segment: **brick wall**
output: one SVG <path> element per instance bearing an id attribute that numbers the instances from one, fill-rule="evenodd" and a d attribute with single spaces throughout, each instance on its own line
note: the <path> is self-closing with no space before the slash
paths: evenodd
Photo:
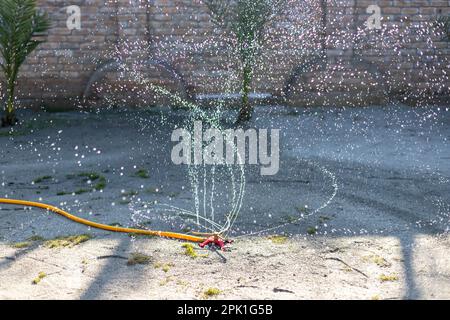
<path id="1" fill-rule="evenodd" d="M 38 0 L 39 7 L 48 12 L 53 24 L 45 43 L 29 57 L 20 75 L 17 95 L 24 101 L 30 101 L 33 105 L 46 104 L 67 107 L 77 105 L 85 92 L 91 100 L 97 99 L 100 103 L 149 103 L 149 98 L 154 96 L 128 71 L 137 69 L 150 81 L 164 86 L 182 95 L 186 92 L 193 97 L 206 93 L 239 92 L 239 61 L 227 44 L 230 40 L 229 34 L 212 23 L 207 8 L 198 0 Z M 405 101 L 410 99 L 423 100 L 447 95 L 450 84 L 448 76 L 450 52 L 449 42 L 441 39 L 432 26 L 437 17 L 450 15 L 450 1 L 434 0 L 404 1 L 368 0 L 289 0 L 288 9 L 271 23 L 255 75 L 253 91 L 266 92 L 286 99 L 291 105 L 342 104 L 363 104 L 384 101 L 393 97 Z M 365 30 L 365 23 L 370 15 L 365 10 L 374 3 L 381 8 L 382 30 Z M 81 9 L 81 30 L 67 30 L 67 5 L 78 5 Z M 117 69 L 111 61 L 124 61 L 126 67 Z M 105 72 L 94 72 L 106 66 Z"/>

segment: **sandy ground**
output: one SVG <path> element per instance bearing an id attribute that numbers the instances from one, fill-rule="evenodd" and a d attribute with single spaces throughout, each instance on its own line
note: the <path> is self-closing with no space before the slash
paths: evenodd
<path id="1" fill-rule="evenodd" d="M 246 191 L 242 209 L 230 236 L 236 240 L 230 251 L 222 253 L 198 249 L 199 258 L 186 256 L 181 242 L 154 238 L 137 238 L 90 229 L 73 223 L 51 213 L 3 205 L 0 211 L 0 298 L 7 299 L 173 299 L 177 298 L 204 299 L 208 288 L 219 288 L 219 295 L 208 298 L 263 299 L 421 299 L 450 298 L 449 214 L 450 194 L 450 112 L 444 107 L 414 109 L 404 106 L 377 107 L 356 109 L 290 109 L 275 107 L 258 109 L 251 126 L 281 128 L 281 170 L 276 176 L 260 177 L 259 168 L 249 167 L 246 173 Z M 130 216 L 136 207 L 157 202 L 192 209 L 193 201 L 185 169 L 170 163 L 170 131 L 183 120 L 184 112 L 154 110 L 145 112 L 130 111 L 102 113 L 22 113 L 24 123 L 9 135 L 3 128 L 0 132 L 1 196 L 51 203 L 80 216 L 108 224 L 135 225 Z M 17 249 L 17 245 L 34 235 L 48 239 L 85 233 L 92 235 L 92 239 L 76 246 L 64 248 L 47 248 L 44 241 L 30 241 L 27 247 Z M 189 222 L 158 213 L 147 222 L 150 228 L 177 231 L 189 226 Z M 105 179 L 105 189 L 92 192 L 90 183 L 78 175 L 93 171 Z M 149 256 L 148 264 L 127 265 L 128 259 L 135 251 Z M 226 207 L 226 192 L 218 183 L 217 212 Z M 37 284 L 31 284 L 41 271 L 47 275 Z M 148 178 L 135 174 L 140 169 L 148 170 Z M 275 234 L 283 234 L 281 238 L 269 238 Z M 256 231 L 256 236 L 242 236 Z"/>

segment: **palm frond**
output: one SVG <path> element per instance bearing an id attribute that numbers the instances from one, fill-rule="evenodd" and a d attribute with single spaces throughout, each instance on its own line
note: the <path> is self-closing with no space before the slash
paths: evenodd
<path id="1" fill-rule="evenodd" d="M 0 0 L 0 53 L 3 59 L 0 63 L 0 68 L 5 74 L 7 85 L 7 99 L 8 101 L 6 109 L 9 113 L 13 108 L 15 84 L 20 67 L 25 61 L 28 55 L 35 50 L 42 41 L 35 38 L 40 35 L 50 28 L 50 21 L 46 15 L 38 12 L 36 5 L 36 0 Z"/>

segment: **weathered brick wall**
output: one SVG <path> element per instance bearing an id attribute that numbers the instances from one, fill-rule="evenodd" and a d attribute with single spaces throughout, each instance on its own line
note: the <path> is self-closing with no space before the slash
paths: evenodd
<path id="1" fill-rule="evenodd" d="M 134 68 L 141 68 L 146 78 L 175 92 L 187 90 L 193 96 L 203 93 L 239 92 L 238 58 L 229 50 L 227 33 L 212 23 L 207 8 L 198 0 L 38 0 L 39 7 L 48 12 L 53 24 L 45 43 L 29 57 L 20 75 L 17 95 L 23 100 L 29 99 L 35 105 L 43 102 L 63 107 L 77 105 L 95 71 L 109 61 L 125 60 L 130 67 L 117 71 L 112 67 L 104 73 L 97 73 L 88 93 L 90 97 L 112 98 L 118 95 L 132 101 L 139 100 L 148 103 L 148 91 L 142 83 L 133 82 L 135 76 L 128 72 Z M 427 98 L 445 94 L 450 86 L 448 75 L 450 51 L 449 43 L 433 33 L 431 24 L 439 16 L 448 16 L 450 12 L 450 1 L 434 0 L 405 1 L 395 0 L 317 0 L 301 1 L 291 0 L 287 11 L 275 19 L 267 33 L 267 39 L 256 71 L 253 89 L 257 92 L 266 92 L 283 97 L 294 105 L 339 103 L 354 104 L 368 103 L 392 96 L 403 98 Z M 364 25 L 369 15 L 366 10 L 373 3 L 381 7 L 382 30 L 364 31 Z M 68 30 L 66 8 L 69 4 L 81 7 L 81 30 Z M 142 61 L 151 61 L 143 67 Z"/>

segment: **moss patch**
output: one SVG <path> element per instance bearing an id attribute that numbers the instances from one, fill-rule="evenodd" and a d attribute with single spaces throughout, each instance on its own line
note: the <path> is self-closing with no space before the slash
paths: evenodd
<path id="1" fill-rule="evenodd" d="M 78 195 L 90 192 L 91 191 L 90 189 L 86 189 L 80 188 L 81 189 L 76 189 L 78 190 L 74 191 L 74 194 Z"/>
<path id="2" fill-rule="evenodd" d="M 12 244 L 11 246 L 14 248 L 19 249 L 23 249 L 29 247 L 31 244 L 31 242 L 27 241 L 23 242 L 17 242 Z"/>
<path id="3" fill-rule="evenodd" d="M 173 263 L 169 263 L 163 264 L 159 262 L 155 262 L 157 263 L 154 263 L 154 268 L 157 269 L 162 268 L 160 269 L 166 273 L 169 271 L 171 270 L 169 269 L 175 265 Z"/>
<path id="4" fill-rule="evenodd" d="M 57 193 L 58 196 L 60 196 L 74 193 L 78 195 L 81 194 L 94 191 L 95 190 L 100 191 L 98 190 L 103 190 L 106 186 L 107 181 L 105 177 L 95 172 L 83 172 L 76 174 L 72 174 L 66 175 L 67 180 L 68 179 L 83 178 L 83 182 L 87 183 L 89 182 L 90 183 L 95 182 L 95 183 L 92 188 L 82 188 L 77 190 L 73 192 L 69 192 L 63 191 Z"/>
<path id="5" fill-rule="evenodd" d="M 104 177 L 100 177 L 98 181 L 94 186 L 94 189 L 97 190 L 103 190 L 106 186 L 106 178 Z"/>
<path id="6" fill-rule="evenodd" d="M 83 177 L 85 182 L 89 180 L 94 181 L 99 179 L 103 177 L 99 174 L 95 172 L 82 172 L 78 174 L 79 177 Z"/>
<path id="7" fill-rule="evenodd" d="M 367 256 L 363 257 L 363 260 L 367 262 L 370 262 L 374 263 L 380 267 L 389 267 L 392 265 L 387 260 L 382 257 L 378 255 L 369 255 L 371 256 Z"/>
<path id="8" fill-rule="evenodd" d="M 286 215 L 283 219 L 284 222 L 290 223 L 294 223 L 298 221 L 299 219 L 299 217 L 292 215 Z"/>
<path id="9" fill-rule="evenodd" d="M 213 287 L 214 288 L 209 288 L 204 291 L 203 293 L 203 297 L 205 298 L 209 298 L 217 296 L 220 294 L 221 294 L 221 290 L 217 288 Z"/>
<path id="10" fill-rule="evenodd" d="M 275 244 L 285 244 L 287 242 L 288 238 L 286 236 L 280 235 L 273 235 L 268 237 L 268 239 L 272 241 Z"/>
<path id="11" fill-rule="evenodd" d="M 307 232 L 309 235 L 313 235 L 317 233 L 317 228 L 315 227 L 308 227 Z"/>
<path id="12" fill-rule="evenodd" d="M 121 195 L 125 197 L 130 197 L 138 195 L 138 191 L 132 190 L 128 190 L 130 191 L 125 191 L 121 192 Z"/>
<path id="13" fill-rule="evenodd" d="M 48 240 L 44 242 L 44 246 L 48 248 L 49 248 L 72 247 L 78 245 L 91 239 L 92 239 L 92 236 L 87 234 L 83 234 L 79 235 L 75 235 L 63 237 L 58 237 L 54 239 Z"/>
<path id="14" fill-rule="evenodd" d="M 190 243 L 185 243 L 181 246 L 185 249 L 183 253 L 183 254 L 192 258 L 193 259 L 197 258 L 198 257 L 206 257 L 209 255 L 207 254 L 203 254 L 199 255 L 192 244 Z"/>
<path id="15" fill-rule="evenodd" d="M 147 188 L 145 191 L 146 193 L 153 194 L 159 193 L 161 191 L 158 188 L 154 187 L 149 187 L 151 188 Z"/>
<path id="16" fill-rule="evenodd" d="M 138 264 L 149 264 L 151 260 L 151 257 L 141 253 L 135 252 L 133 254 L 132 252 L 127 262 L 128 267 L 129 266 L 132 266 Z"/>
<path id="17" fill-rule="evenodd" d="M 380 275 L 379 278 L 381 282 L 389 282 L 398 281 L 398 275 L 394 274 L 387 275 L 383 273 L 383 274 Z"/>
<path id="18" fill-rule="evenodd" d="M 30 237 L 26 240 L 30 241 L 34 241 L 32 242 L 38 241 L 42 241 L 46 240 L 42 237 L 38 235 L 34 235 Z"/>
<path id="19" fill-rule="evenodd" d="M 300 213 L 307 213 L 309 212 L 309 208 L 306 206 L 300 206 L 296 207 L 296 210 Z"/>
<path id="20" fill-rule="evenodd" d="M 47 181 L 53 178 L 52 177 L 52 176 L 47 175 L 45 176 L 39 177 L 33 180 L 33 183 L 37 184 L 39 183 L 43 183 L 41 182 Z"/>
<path id="21" fill-rule="evenodd" d="M 148 170 L 144 169 L 139 169 L 139 170 L 135 172 L 134 176 L 141 178 L 148 179 L 149 177 L 149 175 Z"/>
<path id="22" fill-rule="evenodd" d="M 41 282 L 41 280 L 47 276 L 47 274 L 43 272 L 39 272 L 38 276 L 32 281 L 32 284 L 36 285 Z"/>

